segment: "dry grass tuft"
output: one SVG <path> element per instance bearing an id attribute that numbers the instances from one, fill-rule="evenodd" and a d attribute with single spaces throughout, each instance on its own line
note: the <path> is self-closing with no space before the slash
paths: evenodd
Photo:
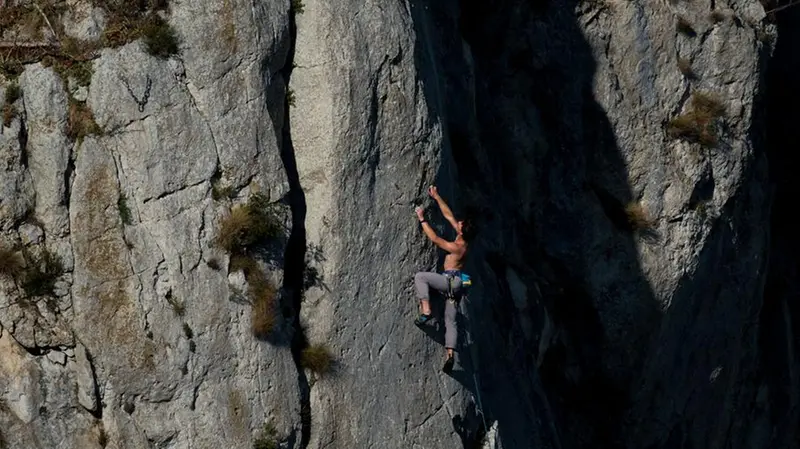
<path id="1" fill-rule="evenodd" d="M 304 11 L 304 5 L 302 1 L 303 0 L 291 0 L 291 9 L 294 14 L 302 14 Z"/>
<path id="2" fill-rule="evenodd" d="M 252 303 L 251 328 L 255 337 L 264 339 L 271 334 L 276 324 L 276 290 L 269 282 L 258 286 L 250 285 L 250 295 Z"/>
<path id="3" fill-rule="evenodd" d="M 224 199 L 231 199 L 235 196 L 235 192 L 233 186 L 229 186 L 221 187 L 218 181 L 213 183 L 212 184 L 212 199 L 216 201 L 220 201 Z"/>
<path id="4" fill-rule="evenodd" d="M 725 107 L 719 98 L 711 94 L 697 92 L 692 97 L 690 110 L 683 114 L 673 119 L 668 123 L 667 132 L 670 137 L 684 140 L 708 147 L 714 146 L 718 142 L 717 127 L 717 119 L 725 115 Z"/>
<path id="5" fill-rule="evenodd" d="M 21 285 L 26 294 L 31 297 L 52 295 L 57 278 L 61 276 L 64 272 L 62 261 L 54 254 L 45 248 L 43 248 L 39 255 L 26 254 L 25 258 L 27 262 L 26 267 L 20 274 L 17 279 Z"/>
<path id="6" fill-rule="evenodd" d="M 625 211 L 628 223 L 632 230 L 647 230 L 653 228 L 654 224 L 641 204 L 637 202 L 631 202 L 625 207 Z"/>
<path id="7" fill-rule="evenodd" d="M 214 244 L 231 254 L 230 271 L 242 270 L 249 285 L 249 296 L 252 306 L 252 332 L 258 338 L 266 338 L 272 331 L 276 323 L 277 309 L 276 299 L 277 291 L 257 262 L 247 250 L 267 239 L 279 237 L 282 233 L 282 226 L 275 209 L 269 202 L 267 197 L 260 194 L 253 194 L 246 205 L 235 206 L 227 217 L 223 218 Z"/>
<path id="8" fill-rule="evenodd" d="M 334 358 L 327 346 L 323 344 L 314 344 L 316 345 L 311 345 L 304 349 L 301 354 L 301 365 L 315 373 L 320 374 L 324 374 L 329 373 L 333 365 Z"/>
<path id="9" fill-rule="evenodd" d="M 17 112 L 15 107 L 12 105 L 7 103 L 2 107 L 2 112 L 3 126 L 8 127 L 11 125 L 12 121 L 16 116 Z"/>
<path id="10" fill-rule="evenodd" d="M 141 38 L 145 43 L 148 53 L 154 56 L 165 59 L 179 52 L 179 40 L 173 28 L 159 15 L 152 8 L 129 6 L 121 2 L 108 2 L 106 9 L 109 14 L 109 19 L 101 40 L 104 46 L 111 47 L 117 47 Z"/>
<path id="11" fill-rule="evenodd" d="M 118 209 L 122 223 L 125 225 L 132 225 L 132 215 L 127 203 L 127 199 L 126 194 L 120 193 L 117 203 Z"/>
<path id="12" fill-rule="evenodd" d="M 8 276 L 15 279 L 19 277 L 25 268 L 25 264 L 24 260 L 18 252 L 12 249 L 0 246 L 0 276 Z"/>
<path id="13" fill-rule="evenodd" d="M 290 107 L 294 107 L 296 103 L 296 99 L 294 91 L 291 89 L 287 89 L 286 94 L 286 101 L 288 106 Z"/>
<path id="14" fill-rule="evenodd" d="M 253 449 L 278 449 L 279 445 L 277 439 L 277 431 L 271 423 L 267 423 L 259 436 L 254 440 L 253 445 Z"/>
<path id="15" fill-rule="evenodd" d="M 11 77 L 17 76 L 23 70 L 23 65 L 40 61 L 47 66 L 53 66 L 55 70 L 63 76 L 74 76 L 81 85 L 87 85 L 91 75 L 91 64 L 86 62 L 97 56 L 98 44 L 80 41 L 65 35 L 62 24 L 62 17 L 69 7 L 65 2 L 56 0 L 43 0 L 4 8 L 0 20 L 0 30 L 9 30 L 8 36 L 13 36 L 13 44 L 4 45 L 0 66 L 0 71 Z"/>
<path id="16" fill-rule="evenodd" d="M 179 41 L 177 35 L 171 26 L 157 15 L 153 15 L 147 21 L 142 30 L 145 44 L 148 52 L 152 55 L 162 59 L 166 59 L 179 53 Z"/>
<path id="17" fill-rule="evenodd" d="M 68 120 L 68 125 L 67 134 L 69 138 L 80 142 L 85 137 L 89 135 L 102 135 L 103 131 L 95 121 L 92 111 L 85 102 L 80 102 L 72 98 L 69 99 Z"/>
<path id="18" fill-rule="evenodd" d="M 215 242 L 217 246 L 232 254 L 242 253 L 249 247 L 267 239 L 279 237 L 282 231 L 281 223 L 274 208 L 263 195 L 254 194 L 246 205 L 235 206 L 227 217 L 222 220 Z"/>
<path id="19" fill-rule="evenodd" d="M 5 104 L 12 104 L 22 97 L 22 93 L 21 88 L 17 82 L 12 82 L 6 87 L 5 94 Z"/>
<path id="20" fill-rule="evenodd" d="M 17 114 L 17 110 L 13 104 L 21 97 L 21 90 L 17 82 L 12 82 L 5 88 L 5 101 L 2 110 L 2 114 L 3 126 L 7 127 L 10 126 L 13 119 Z"/>
<path id="21" fill-rule="evenodd" d="M 273 330 L 276 324 L 277 308 L 277 289 L 268 278 L 255 259 L 251 257 L 242 255 L 233 255 L 230 262 L 230 271 L 242 271 L 249 286 L 248 294 L 252 305 L 251 326 L 253 334 L 258 338 L 266 338 Z"/>
<path id="22" fill-rule="evenodd" d="M 21 45 L 8 45 L 3 47 L 3 53 L 0 59 L 0 72 L 12 78 L 22 73 L 24 65 L 40 61 L 47 66 L 51 66 L 65 79 L 72 77 L 82 86 L 88 85 L 92 75 L 91 60 L 98 56 L 98 50 L 103 47 L 117 47 L 141 38 L 148 53 L 160 58 L 167 58 L 179 52 L 179 39 L 173 28 L 159 14 L 168 7 L 167 0 L 132 1 L 122 0 L 93 0 L 94 5 L 105 9 L 108 21 L 99 42 L 82 42 L 66 35 L 61 24 L 63 14 L 67 11 L 68 5 L 60 0 L 42 0 L 18 5 L 4 7 L 0 19 L 0 30 L 8 30 Z"/>
<path id="23" fill-rule="evenodd" d="M 253 243 L 253 233 L 252 229 L 254 225 L 253 220 L 246 206 L 235 206 L 227 217 L 224 218 L 220 225 L 219 231 L 215 243 L 221 248 L 231 253 L 237 252 L 247 245 Z"/>

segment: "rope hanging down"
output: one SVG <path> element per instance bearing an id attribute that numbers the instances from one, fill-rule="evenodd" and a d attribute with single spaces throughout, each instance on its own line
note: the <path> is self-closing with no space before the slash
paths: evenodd
<path id="1" fill-rule="evenodd" d="M 796 1 L 791 2 L 788 4 L 774 8 L 765 12 L 765 14 L 769 14 L 771 13 L 780 11 L 796 5 L 800 4 L 800 0 L 796 0 Z"/>

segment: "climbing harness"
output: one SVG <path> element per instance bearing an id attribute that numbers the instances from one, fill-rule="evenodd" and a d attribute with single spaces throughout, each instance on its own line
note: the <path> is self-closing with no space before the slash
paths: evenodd
<path id="1" fill-rule="evenodd" d="M 459 270 L 447 270 L 443 272 L 443 274 L 447 280 L 447 290 L 445 294 L 446 298 L 451 301 L 456 302 L 460 301 L 466 295 L 466 291 L 472 284 L 471 279 L 469 275 Z M 456 279 L 460 279 L 461 283 L 460 292 L 456 295 L 454 285 Z"/>

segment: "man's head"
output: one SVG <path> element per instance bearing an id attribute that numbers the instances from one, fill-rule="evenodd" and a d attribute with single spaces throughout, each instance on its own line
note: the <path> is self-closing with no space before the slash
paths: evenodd
<path id="1" fill-rule="evenodd" d="M 466 217 L 463 219 L 457 221 L 458 227 L 458 233 L 462 236 L 464 240 L 468 242 L 472 240 L 475 235 L 476 231 L 474 226 L 473 221 L 470 217 Z"/>

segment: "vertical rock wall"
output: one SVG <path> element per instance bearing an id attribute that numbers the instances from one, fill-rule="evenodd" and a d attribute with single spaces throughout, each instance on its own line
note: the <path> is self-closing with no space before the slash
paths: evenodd
<path id="1" fill-rule="evenodd" d="M 758 1 L 650 2 L 546 0 L 364 2 L 196 0 L 172 3 L 160 14 L 180 37 L 177 55 L 151 56 L 147 38 L 98 50 L 87 86 L 45 58 L 27 62 L 19 78 L 0 81 L 4 100 L 16 82 L 22 93 L 0 135 L 0 226 L 4 259 L 0 264 L 0 441 L 8 448 L 252 447 L 268 421 L 282 447 L 569 448 L 590 447 L 794 447 L 787 423 L 793 418 L 793 362 L 791 321 L 779 319 L 791 302 L 763 299 L 769 260 L 785 260 L 769 250 L 772 191 L 768 183 L 765 121 L 761 100 L 775 33 Z M 451 376 L 442 374 L 442 326 L 423 331 L 411 324 L 417 307 L 412 286 L 415 271 L 436 269 L 440 255 L 419 231 L 412 208 L 423 204 L 436 230 L 446 237 L 454 236 L 424 192 L 434 182 L 459 216 L 473 214 L 481 230 L 466 267 L 476 283 L 461 309 L 457 365 Z M 253 337 L 247 278 L 213 242 L 231 208 L 258 193 L 292 211 L 284 233 L 260 264 L 279 285 L 277 329 L 267 340 Z M 73 1 L 55 31 L 96 43 L 117 23 L 107 6 Z M 303 347 L 325 345 L 335 358 L 331 373 L 304 370 Z M 8 261 L 22 256 L 59 275 L 51 283 L 30 283 Z M 76 138 L 73 124 L 83 102 L 101 132 Z M 686 120 L 702 144 L 675 137 L 675 118 Z M 769 268 L 775 298 L 790 291 Z M 699 117 L 696 105 L 703 102 L 719 112 Z"/>

